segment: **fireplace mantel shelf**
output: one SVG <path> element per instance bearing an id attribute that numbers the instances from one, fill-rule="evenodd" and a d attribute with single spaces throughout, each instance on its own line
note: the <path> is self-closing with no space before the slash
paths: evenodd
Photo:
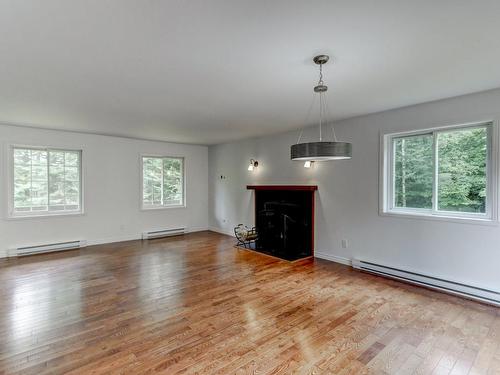
<path id="1" fill-rule="evenodd" d="M 314 191 L 318 190 L 318 186 L 316 185 L 247 185 L 247 189 L 250 190 L 278 190 L 299 191 Z"/>

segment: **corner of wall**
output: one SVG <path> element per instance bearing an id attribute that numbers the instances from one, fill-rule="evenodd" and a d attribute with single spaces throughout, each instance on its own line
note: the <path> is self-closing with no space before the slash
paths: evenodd
<path id="1" fill-rule="evenodd" d="M 214 226 L 209 226 L 208 230 L 222 234 L 227 235 L 233 237 L 235 237 L 234 233 Z"/>

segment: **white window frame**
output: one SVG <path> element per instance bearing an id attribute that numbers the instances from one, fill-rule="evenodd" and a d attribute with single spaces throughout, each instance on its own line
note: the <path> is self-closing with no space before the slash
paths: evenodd
<path id="1" fill-rule="evenodd" d="M 183 208 L 187 208 L 186 199 L 186 158 L 183 156 L 159 155 L 157 154 L 140 154 L 139 160 L 140 168 L 140 209 L 143 211 L 150 211 L 168 209 Z M 161 158 L 178 159 L 182 161 L 182 189 L 183 195 L 182 204 L 170 205 L 144 205 L 144 172 L 143 168 L 144 158 Z"/>
<path id="2" fill-rule="evenodd" d="M 487 120 L 462 124 L 436 127 L 424 129 L 381 134 L 380 177 L 380 184 L 379 215 L 384 216 L 393 216 L 411 218 L 426 219 L 478 224 L 498 224 L 498 124 L 496 120 Z M 441 211 L 437 209 L 438 178 L 434 177 L 433 186 L 432 209 L 405 208 L 395 207 L 394 202 L 394 156 L 393 139 L 404 136 L 411 136 L 427 134 L 432 134 L 434 138 L 433 147 L 433 164 L 435 169 L 434 176 L 437 175 L 437 151 L 436 144 L 438 132 L 442 132 L 483 126 L 487 128 L 488 136 L 487 177 L 486 211 L 484 214 L 447 211 Z"/>
<path id="3" fill-rule="evenodd" d="M 83 149 L 79 148 L 60 147 L 19 144 L 10 144 L 7 148 L 8 152 L 7 161 L 8 178 L 7 189 L 7 219 L 19 219 L 40 218 L 64 216 L 78 216 L 84 214 L 84 178 Z M 15 212 L 14 205 L 14 150 L 15 148 L 46 151 L 59 151 L 80 152 L 79 180 L 80 184 L 79 195 L 80 206 L 78 210 L 45 211 Z"/>

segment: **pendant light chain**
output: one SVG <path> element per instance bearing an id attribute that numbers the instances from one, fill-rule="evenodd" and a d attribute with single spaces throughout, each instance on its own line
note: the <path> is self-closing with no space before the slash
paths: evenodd
<path id="1" fill-rule="evenodd" d="M 322 139 L 322 130 L 323 106 L 323 93 L 320 93 L 320 106 L 319 123 L 319 140 L 321 143 Z"/>
<path id="2" fill-rule="evenodd" d="M 319 140 L 321 143 L 322 139 L 322 127 L 323 123 L 324 107 L 324 97 L 323 92 L 319 92 L 320 98 L 320 111 L 319 116 L 320 114 L 319 123 Z M 319 77 L 318 86 L 320 86 L 324 84 L 323 80 L 323 76 L 322 69 L 323 64 L 319 64 Z"/>

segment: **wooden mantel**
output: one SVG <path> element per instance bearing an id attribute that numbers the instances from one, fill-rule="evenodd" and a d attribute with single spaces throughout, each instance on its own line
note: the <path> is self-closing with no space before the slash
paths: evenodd
<path id="1" fill-rule="evenodd" d="M 314 191 L 318 190 L 318 186 L 316 185 L 247 185 L 247 189 L 252 190 L 276 190 L 307 191 Z"/>

